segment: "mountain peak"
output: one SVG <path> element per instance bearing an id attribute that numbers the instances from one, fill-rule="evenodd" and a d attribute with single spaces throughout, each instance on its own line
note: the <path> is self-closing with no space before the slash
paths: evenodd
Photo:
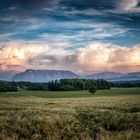
<path id="1" fill-rule="evenodd" d="M 78 78 L 78 75 L 70 71 L 60 70 L 37 70 L 27 69 L 26 71 L 15 75 L 13 78 L 14 81 L 23 81 L 38 82 L 47 82 L 53 80 L 57 80 L 65 78 Z"/>

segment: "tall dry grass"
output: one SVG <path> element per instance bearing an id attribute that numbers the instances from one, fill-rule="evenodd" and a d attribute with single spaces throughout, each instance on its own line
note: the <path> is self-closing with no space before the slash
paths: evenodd
<path id="1" fill-rule="evenodd" d="M 0 140 L 139 140 L 140 138 L 140 95 L 128 95 L 126 96 L 113 96 L 85 98 L 57 99 L 47 99 L 36 97 L 20 97 L 16 98 L 12 97 L 0 97 Z"/>

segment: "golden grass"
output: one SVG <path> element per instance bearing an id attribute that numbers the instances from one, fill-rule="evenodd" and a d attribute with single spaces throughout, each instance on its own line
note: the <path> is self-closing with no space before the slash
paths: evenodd
<path id="1" fill-rule="evenodd" d="M 136 95 L 114 96 L 96 96 L 81 98 L 47 98 L 43 98 L 32 96 L 22 96 L 17 98 L 13 97 L 0 97 L 0 140 L 25 140 L 27 139 L 36 140 L 89 140 L 139 140 L 140 138 L 140 95 Z"/>

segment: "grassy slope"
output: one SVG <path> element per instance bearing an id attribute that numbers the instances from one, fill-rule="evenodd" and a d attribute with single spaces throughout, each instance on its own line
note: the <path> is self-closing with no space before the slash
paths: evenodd
<path id="1" fill-rule="evenodd" d="M 88 91 L 78 92 L 60 92 L 62 93 L 54 92 L 43 92 L 21 91 L 18 93 L 0 93 L 0 140 L 9 139 L 7 140 L 26 139 L 40 140 L 44 139 L 55 140 L 59 140 L 63 139 L 68 140 L 74 139 L 75 140 L 91 140 L 89 139 L 98 140 L 139 140 L 140 138 L 140 99 L 140 89 L 131 89 L 116 89 L 97 91 L 99 92 L 95 93 L 99 95 L 92 95 L 86 92 Z M 76 98 L 63 98 L 65 97 L 78 97 Z M 55 98 L 49 98 L 51 97 L 57 97 Z M 46 98 L 39 98 L 44 97 Z"/>

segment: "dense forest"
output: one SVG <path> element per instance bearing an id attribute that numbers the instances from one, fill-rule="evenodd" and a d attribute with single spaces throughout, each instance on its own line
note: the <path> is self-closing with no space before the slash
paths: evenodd
<path id="1" fill-rule="evenodd" d="M 17 89 L 27 90 L 44 91 L 73 91 L 84 90 L 88 90 L 92 87 L 94 86 L 98 88 L 96 89 L 110 89 L 111 85 L 111 83 L 106 81 L 106 80 L 101 79 L 95 80 L 88 79 L 90 80 L 84 79 L 63 79 L 59 80 L 51 81 L 47 83 L 39 83 L 23 82 L 2 82 L 1 80 L 0 84 L 1 88 L 0 89 L 1 92 L 7 91 L 11 91 L 12 90 L 11 86 L 12 88 L 13 86 L 13 91 L 17 91 Z"/>
<path id="2" fill-rule="evenodd" d="M 0 92 L 10 92 L 14 91 L 12 92 L 18 91 L 18 89 L 16 85 L 15 84 L 11 84 L 13 83 L 11 82 L 0 81 Z"/>
<path id="3" fill-rule="evenodd" d="M 73 91 L 84 90 L 88 90 L 93 87 L 96 87 L 98 89 L 110 89 L 112 87 L 124 88 L 135 87 L 140 87 L 140 81 L 136 81 L 122 82 L 109 82 L 105 80 L 101 79 L 94 80 L 92 79 L 63 79 L 59 80 L 51 81 L 47 83 L 40 83 L 22 82 L 10 82 L 0 81 L 0 92 L 16 91 L 21 90 L 25 90 L 42 91 Z"/>
<path id="4" fill-rule="evenodd" d="M 95 80 L 87 79 L 89 80 L 85 79 L 61 79 L 60 81 L 56 80 L 57 81 L 52 81 L 47 83 L 48 89 L 48 90 L 53 91 L 72 91 L 85 90 L 89 90 L 92 86 L 96 86 L 98 90 L 99 89 L 110 89 L 111 85 L 110 82 L 106 82 L 108 81 L 101 79 Z"/>

